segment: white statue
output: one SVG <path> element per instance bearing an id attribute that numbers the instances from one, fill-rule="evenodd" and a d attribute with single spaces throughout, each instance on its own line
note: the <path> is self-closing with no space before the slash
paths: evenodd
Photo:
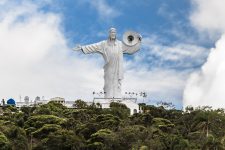
<path id="1" fill-rule="evenodd" d="M 126 42 L 122 42 L 116 39 L 116 29 L 114 28 L 110 28 L 109 33 L 109 37 L 107 40 L 101 41 L 101 42 L 83 46 L 78 45 L 77 47 L 73 48 L 73 50 L 82 50 L 85 54 L 94 53 L 100 53 L 103 57 L 105 61 L 104 70 L 104 88 L 105 98 L 122 98 L 121 91 L 121 82 L 123 78 L 123 53 L 128 54 L 132 54 L 136 52 L 140 49 L 141 43 L 141 35 L 137 34 L 134 36 L 131 35 L 124 38 L 128 38 Z M 136 41 L 136 43 L 132 45 L 132 41 Z M 131 34 L 133 33 L 131 32 L 127 32 Z M 128 43 L 131 42 L 131 44 Z M 135 40 L 133 39 L 136 38 Z"/>

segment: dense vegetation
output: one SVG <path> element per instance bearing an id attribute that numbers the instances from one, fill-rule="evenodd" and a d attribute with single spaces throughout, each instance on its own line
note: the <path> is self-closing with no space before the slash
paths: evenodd
<path id="1" fill-rule="evenodd" d="M 161 106 L 155 106 L 140 104 L 143 108 L 144 112 L 129 116 L 129 110 L 125 105 L 117 103 L 111 103 L 111 109 L 102 109 L 99 104 L 87 106 L 85 102 L 79 100 L 75 102 L 76 109 L 69 109 L 60 104 L 52 102 L 36 107 L 23 107 L 20 109 L 10 106 L 3 107 L 0 117 L 0 150 L 27 150 L 31 149 L 38 150 L 78 150 L 87 149 L 93 150 L 97 149 L 114 150 L 127 150 L 131 149 L 136 150 L 191 150 L 195 149 L 212 150 L 216 150 L 225 149 L 225 113 L 223 109 L 213 110 L 208 107 L 194 109 L 190 107 L 183 111 L 174 109 L 169 107 Z"/>

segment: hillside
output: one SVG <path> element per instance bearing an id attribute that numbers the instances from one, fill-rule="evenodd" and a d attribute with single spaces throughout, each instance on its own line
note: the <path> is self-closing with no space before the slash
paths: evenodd
<path id="1" fill-rule="evenodd" d="M 166 109 L 162 106 L 158 107 L 144 104 L 140 104 L 143 109 L 144 113 L 139 113 L 129 116 L 129 109 L 124 105 L 117 103 L 111 103 L 111 109 L 102 109 L 99 104 L 89 106 L 84 102 L 80 100 L 75 102 L 77 109 L 69 109 L 60 104 L 53 102 L 43 105 L 35 107 L 22 107 L 20 110 L 11 106 L 2 107 L 2 113 L 0 116 L 0 150 L 26 150 L 30 149 L 37 150 L 80 150 L 85 149 L 125 150 L 131 149 L 136 150 L 165 150 L 169 149 L 173 150 L 214 149 L 225 149 L 225 114 L 223 109 L 213 110 L 209 107 L 205 107 L 194 109 L 190 107 L 184 111 L 173 109 Z"/>

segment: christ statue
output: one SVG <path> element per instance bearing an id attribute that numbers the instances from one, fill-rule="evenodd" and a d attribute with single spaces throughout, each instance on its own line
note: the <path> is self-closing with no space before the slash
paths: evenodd
<path id="1" fill-rule="evenodd" d="M 88 45 L 84 45 L 84 46 L 79 45 L 72 49 L 77 51 L 82 50 L 84 54 L 94 53 L 98 53 L 102 55 L 105 61 L 104 70 L 104 97 L 107 98 L 122 98 L 121 91 L 121 82 L 123 78 L 123 54 L 132 54 L 136 52 L 140 49 L 141 43 L 141 35 L 139 35 L 138 39 L 139 39 L 137 43 L 134 45 L 128 45 L 116 39 L 116 29 L 114 28 L 110 28 L 109 31 L 109 36 L 107 40 L 100 41 L 100 42 Z"/>

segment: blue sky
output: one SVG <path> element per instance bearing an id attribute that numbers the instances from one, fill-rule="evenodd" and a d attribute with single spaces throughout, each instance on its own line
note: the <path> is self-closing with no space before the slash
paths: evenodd
<path id="1" fill-rule="evenodd" d="M 118 37 L 121 39 L 123 33 L 128 30 L 133 30 L 142 34 L 144 38 L 153 37 L 157 38 L 157 42 L 164 46 L 173 46 L 181 43 L 200 46 L 202 47 L 209 48 L 214 45 L 214 41 L 210 40 L 204 40 L 204 43 L 199 39 L 197 30 L 191 26 L 189 18 L 193 6 L 189 0 L 184 0 L 180 1 L 176 0 L 171 0 L 167 1 L 163 0 L 146 0 L 140 1 L 136 0 L 128 1 L 121 1 L 117 0 L 113 1 L 97 0 L 92 1 L 82 0 L 69 0 L 65 1 L 57 1 L 47 6 L 43 7 L 43 11 L 50 11 L 62 14 L 62 29 L 69 42 L 70 46 L 74 46 L 76 44 L 87 44 L 99 41 L 103 39 L 107 38 L 107 32 L 110 27 L 116 27 L 118 31 Z M 178 61 L 163 60 L 159 65 L 158 59 L 162 59 L 152 53 L 150 61 L 145 60 L 149 65 L 150 68 L 155 67 L 163 67 L 171 69 L 177 69 L 181 71 L 188 69 L 197 69 L 201 67 L 206 58 L 206 56 L 196 63 L 195 60 L 186 60 L 190 58 L 186 58 Z M 184 66 L 183 61 L 191 61 L 188 66 Z M 104 8 L 109 9 L 108 13 L 105 12 Z M 132 59 L 132 57 L 127 57 L 128 59 Z M 99 7 L 95 5 L 103 5 Z"/>
<path id="2" fill-rule="evenodd" d="M 183 93 L 187 80 L 192 73 L 201 70 L 202 65 L 206 62 L 211 47 L 214 47 L 216 41 L 220 38 L 221 34 L 206 26 L 205 28 L 200 26 L 201 24 L 195 20 L 201 12 L 199 9 L 202 3 L 200 0 L 103 0 L 66 0 L 62 1 L 58 0 L 22 0 L 18 1 L 0 0 L 0 29 L 13 37 L 4 37 L 5 41 L 17 46 L 22 52 L 17 51 L 25 63 L 18 67 L 17 62 L 10 61 L 8 66 L 12 65 L 13 70 L 24 70 L 20 77 L 9 75 L 11 71 L 6 71 L 6 77 L 1 79 L 13 86 L 13 82 L 8 78 L 12 77 L 19 87 L 12 90 L 7 87 L 1 96 L 8 97 L 15 95 L 14 97 L 30 95 L 32 97 L 43 95 L 47 97 L 60 96 L 68 98 L 70 100 L 78 98 L 91 99 L 93 90 L 100 91 L 103 85 L 103 72 L 102 67 L 104 63 L 102 58 L 98 55 L 89 55 L 85 56 L 81 53 L 75 53 L 70 49 L 77 44 L 83 45 L 97 42 L 107 38 L 108 29 L 111 27 L 117 28 L 119 40 L 125 31 L 132 30 L 140 33 L 143 37 L 143 42 L 141 50 L 132 56 L 125 56 L 125 61 L 124 66 L 125 70 L 124 91 L 132 91 L 137 92 L 144 91 L 148 93 L 148 97 L 146 101 L 150 104 L 159 101 L 165 101 L 174 103 L 177 108 L 182 108 Z M 7 49 L 6 55 L 13 54 L 13 47 L 2 46 L 2 50 Z M 18 42 L 17 36 L 12 36 L 16 34 L 21 41 L 26 41 L 32 37 L 35 39 L 24 45 Z M 36 88 L 29 89 L 27 86 L 31 84 L 37 84 Z M 48 79 L 53 72 L 55 77 Z M 27 59 L 28 54 L 32 59 Z M 19 82 L 24 78 L 23 83 Z M 3 65 L 3 69 L 8 67 Z M 200 31 L 205 29 L 208 31 Z M 33 46 L 37 46 L 36 50 Z M 88 70 L 92 70 L 91 74 Z"/>
<path id="3" fill-rule="evenodd" d="M 46 8 L 44 7 L 45 10 L 52 10 L 63 14 L 63 23 L 64 29 L 69 38 L 71 38 L 71 34 L 78 34 L 82 37 L 91 33 L 106 32 L 109 27 L 113 26 L 117 28 L 120 34 L 129 29 L 137 31 L 143 34 L 156 34 L 165 38 L 165 42 L 169 43 L 174 42 L 180 40 L 177 36 L 170 32 L 171 29 L 178 27 L 178 30 L 184 30 L 187 35 L 193 33 L 193 29 L 190 28 L 188 20 L 188 16 L 190 9 L 190 3 L 185 0 L 181 1 L 173 0 L 168 1 L 150 0 L 136 1 L 138 0 L 128 1 L 100 1 L 104 7 L 108 7 L 112 10 L 107 14 L 103 13 L 105 12 L 91 3 L 99 3 L 96 1 L 91 1 L 93 2 L 77 0 L 79 1 L 68 1 L 59 2 Z M 74 42 L 80 39 L 79 38 L 73 37 Z M 95 37 L 101 39 L 100 35 Z"/>

